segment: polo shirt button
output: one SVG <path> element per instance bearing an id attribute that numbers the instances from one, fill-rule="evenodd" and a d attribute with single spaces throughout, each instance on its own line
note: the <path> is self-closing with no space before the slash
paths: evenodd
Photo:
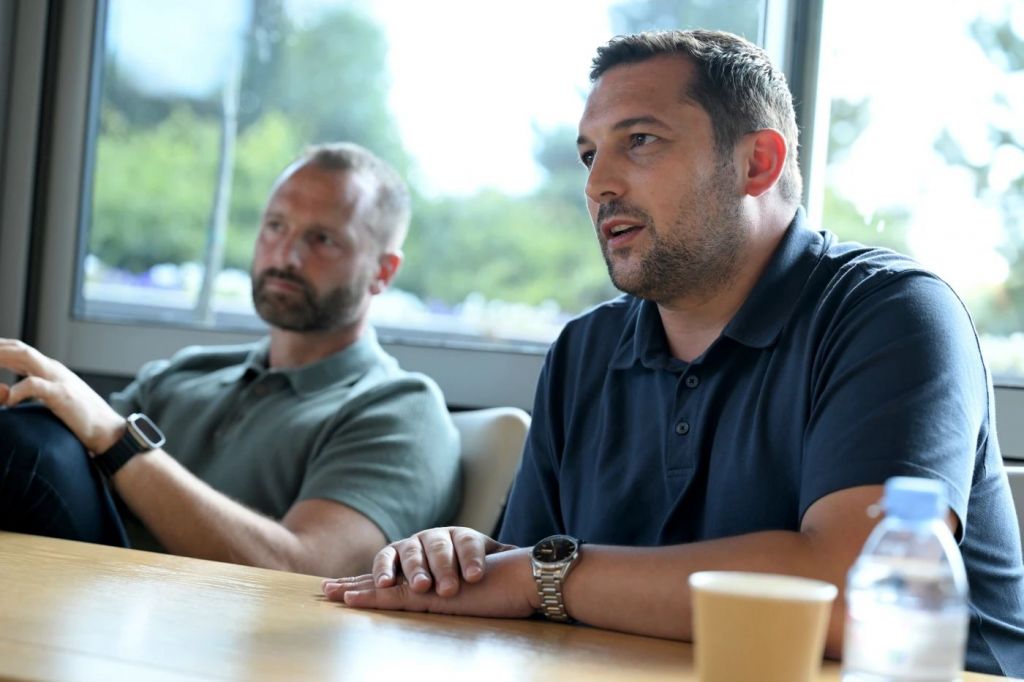
<path id="1" fill-rule="evenodd" d="M 695 375 L 690 374 L 685 379 L 685 385 L 689 388 L 696 388 L 699 383 L 699 378 Z"/>
<path id="2" fill-rule="evenodd" d="M 685 421 L 681 421 L 676 424 L 675 430 L 678 435 L 687 435 L 690 429 L 690 425 Z"/>

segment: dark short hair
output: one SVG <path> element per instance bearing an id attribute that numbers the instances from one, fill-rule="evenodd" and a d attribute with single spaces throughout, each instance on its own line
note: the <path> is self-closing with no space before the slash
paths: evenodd
<path id="1" fill-rule="evenodd" d="M 599 48 L 592 64 L 590 79 L 594 83 L 606 72 L 618 65 L 638 63 L 663 55 L 676 55 L 689 60 L 696 68 L 697 75 L 681 95 L 702 107 L 710 116 L 716 146 L 720 154 L 730 153 L 742 135 L 765 128 L 777 129 L 785 137 L 789 152 L 779 183 L 780 192 L 784 199 L 797 203 L 801 202 L 802 180 L 798 163 L 798 133 L 792 96 L 784 74 L 773 66 L 766 52 L 756 45 L 732 33 L 703 30 L 671 30 L 617 36 Z"/>
<path id="2" fill-rule="evenodd" d="M 314 145 L 307 148 L 298 162 L 310 164 L 329 171 L 349 171 L 362 174 L 376 181 L 377 189 L 373 213 L 367 219 L 368 227 L 377 239 L 380 246 L 384 250 L 400 248 L 407 233 L 411 215 L 411 200 L 407 185 L 397 172 L 388 164 L 365 148 L 350 142 L 334 142 Z"/>

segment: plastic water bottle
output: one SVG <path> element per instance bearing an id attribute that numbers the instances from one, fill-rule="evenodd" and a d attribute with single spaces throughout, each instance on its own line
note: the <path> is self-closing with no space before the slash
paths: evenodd
<path id="1" fill-rule="evenodd" d="M 947 505 L 942 484 L 928 479 L 898 477 L 887 480 L 883 502 L 886 517 L 873 531 L 847 577 L 845 634 L 842 673 L 842 682 L 949 682 L 961 679 L 964 662 L 968 622 L 968 587 L 962 557 L 946 522 Z"/>

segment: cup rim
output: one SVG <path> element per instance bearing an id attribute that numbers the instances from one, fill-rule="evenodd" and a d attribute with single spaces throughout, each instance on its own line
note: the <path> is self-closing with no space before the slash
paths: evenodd
<path id="1" fill-rule="evenodd" d="M 689 577 L 688 582 L 692 590 L 721 594 L 764 599 L 792 601 L 832 602 L 838 594 L 838 588 L 831 583 L 806 577 L 763 572 L 713 570 L 694 572 Z"/>

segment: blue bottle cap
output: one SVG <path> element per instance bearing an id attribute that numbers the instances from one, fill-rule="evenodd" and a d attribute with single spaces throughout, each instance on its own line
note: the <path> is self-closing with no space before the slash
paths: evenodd
<path id="1" fill-rule="evenodd" d="M 910 521 L 926 521 L 944 516 L 946 506 L 944 485 L 940 482 L 930 479 L 911 477 L 894 477 L 886 480 L 883 506 L 887 515 Z"/>

